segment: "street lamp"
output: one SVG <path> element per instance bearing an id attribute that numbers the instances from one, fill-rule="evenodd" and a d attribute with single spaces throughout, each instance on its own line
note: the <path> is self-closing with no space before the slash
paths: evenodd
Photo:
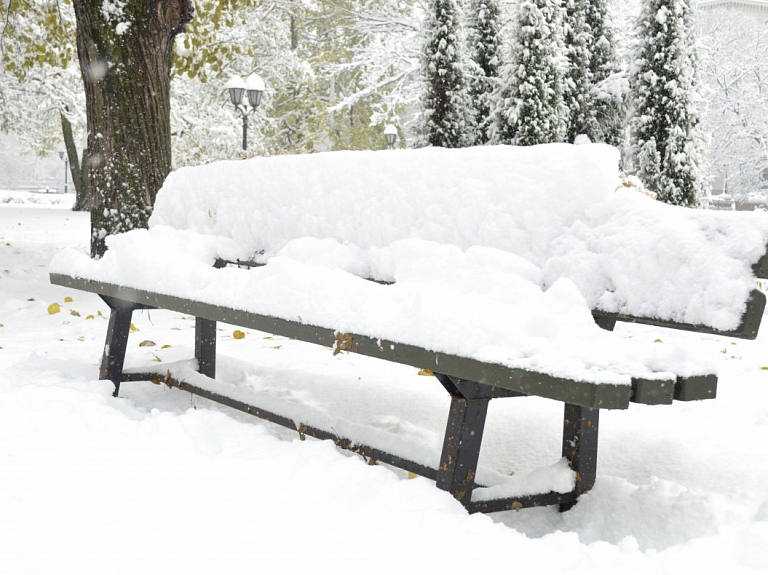
<path id="1" fill-rule="evenodd" d="M 242 144 L 243 150 L 247 150 L 247 135 L 248 119 L 249 115 L 253 113 L 260 103 L 265 87 L 264 82 L 261 77 L 256 74 L 251 74 L 245 81 L 239 76 L 235 76 L 227 82 L 226 87 L 228 89 L 231 101 L 235 108 L 241 115 L 243 119 L 243 137 Z M 247 102 L 243 102 L 245 93 L 247 96 Z"/>
<path id="2" fill-rule="evenodd" d="M 389 123 L 384 130 L 384 134 L 386 138 L 388 149 L 392 150 L 397 139 L 397 130 L 395 126 Z"/>
<path id="3" fill-rule="evenodd" d="M 68 191 L 68 178 L 67 174 L 68 170 L 68 157 L 64 151 L 59 151 L 58 154 L 60 159 L 64 161 L 64 165 L 65 169 L 64 174 L 64 193 L 66 194 Z"/>

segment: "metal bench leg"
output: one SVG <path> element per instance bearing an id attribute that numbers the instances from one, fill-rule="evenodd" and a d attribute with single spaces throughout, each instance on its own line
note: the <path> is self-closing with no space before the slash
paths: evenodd
<path id="1" fill-rule="evenodd" d="M 570 468 L 576 472 L 576 482 L 572 500 L 560 504 L 560 511 L 567 511 L 575 504 L 578 496 L 590 490 L 594 485 L 596 477 L 598 444 L 599 420 L 599 409 L 583 407 L 566 403 L 564 411 L 562 454 L 569 462 Z"/>
<path id="2" fill-rule="evenodd" d="M 215 378 L 216 364 L 216 321 L 197 317 L 195 324 L 195 355 L 198 365 L 198 372 L 210 378 Z"/>
<path id="3" fill-rule="evenodd" d="M 111 310 L 108 328 L 99 376 L 100 380 L 111 380 L 115 386 L 114 397 L 118 396 L 121 381 L 133 310 L 129 309 L 120 309 L 110 306 Z"/>
<path id="4" fill-rule="evenodd" d="M 471 501 L 472 493 L 486 417 L 490 398 L 469 399 L 452 393 L 450 410 L 436 483 L 438 488 L 448 491 L 466 507 Z"/>

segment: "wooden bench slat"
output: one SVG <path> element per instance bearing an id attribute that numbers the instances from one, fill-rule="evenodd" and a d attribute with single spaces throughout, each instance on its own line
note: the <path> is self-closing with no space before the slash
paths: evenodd
<path id="1" fill-rule="evenodd" d="M 665 380 L 637 378 L 633 380 L 633 393 L 631 399 L 632 402 L 649 405 L 673 404 L 676 384 L 674 380 L 664 379 Z"/>
<path id="2" fill-rule="evenodd" d="M 626 410 L 633 394 L 632 386 L 589 382 L 557 377 L 502 365 L 485 363 L 474 359 L 430 351 L 414 346 L 353 334 L 346 334 L 341 339 L 335 330 L 281 319 L 147 291 L 58 274 L 51 274 L 50 278 L 52 283 L 146 306 L 157 307 L 211 320 L 219 321 L 355 353 L 448 374 L 452 376 L 521 393 L 543 397 L 585 407 Z"/>
<path id="3" fill-rule="evenodd" d="M 633 316 L 596 310 L 592 310 L 592 315 L 598 323 L 605 322 L 613 322 L 617 321 L 642 324 L 681 330 L 754 340 L 757 336 L 759 328 L 766 305 L 766 296 L 760 291 L 755 289 L 751 291 L 739 326 L 733 330 L 719 330 L 710 326 L 684 323 L 655 318 Z"/>
<path id="4" fill-rule="evenodd" d="M 610 325 L 609 331 L 612 330 L 613 323 L 617 321 L 642 324 L 681 330 L 753 340 L 757 335 L 766 305 L 766 296 L 759 289 L 755 289 L 750 292 L 739 325 L 734 330 L 720 330 L 708 325 L 679 322 L 657 318 L 638 316 L 604 311 L 597 309 L 592 310 L 592 314 L 599 326 Z M 219 259 L 215 261 L 215 267 L 223 267 L 227 265 L 232 265 L 252 268 L 261 267 L 267 264 L 250 261 L 231 261 Z M 756 276 L 762 278 L 768 278 L 768 255 L 765 255 L 754 267 Z M 362 278 L 379 284 L 390 285 L 395 282 L 378 280 L 370 278 Z"/>
<path id="5" fill-rule="evenodd" d="M 710 399 L 716 398 L 717 382 L 717 377 L 713 375 L 707 375 L 705 376 L 696 376 L 684 378 L 679 377 L 676 386 L 674 399 L 680 401 L 692 401 Z"/>

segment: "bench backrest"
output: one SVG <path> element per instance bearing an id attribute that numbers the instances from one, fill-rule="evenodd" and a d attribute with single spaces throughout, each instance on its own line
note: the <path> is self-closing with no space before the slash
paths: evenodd
<path id="1" fill-rule="evenodd" d="M 503 146 L 451 150 L 436 148 L 402 151 L 346 152 L 262 158 L 181 169 L 171 174 L 158 196 L 150 226 L 166 226 L 229 238 L 220 256 L 225 259 L 263 261 L 281 252 L 355 268 L 357 273 L 381 280 L 398 280 L 398 271 L 387 256 L 394 242 L 414 237 L 460 247 L 483 246 L 517 254 L 535 267 L 545 288 L 561 277 L 572 278 L 593 309 L 631 316 L 650 317 L 726 330 L 738 327 L 754 281 L 753 266 L 765 254 L 768 241 L 768 215 L 760 213 L 735 213 L 685 209 L 661 204 L 633 191 L 618 190 L 618 153 L 609 146 L 553 144 L 523 148 Z"/>

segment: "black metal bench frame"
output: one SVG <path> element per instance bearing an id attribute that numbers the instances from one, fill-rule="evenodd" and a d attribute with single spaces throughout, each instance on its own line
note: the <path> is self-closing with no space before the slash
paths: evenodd
<path id="1" fill-rule="evenodd" d="M 434 480 L 438 487 L 449 492 L 471 512 L 491 512 L 557 504 L 561 510 L 570 509 L 581 495 L 593 487 L 596 477 L 600 409 L 626 409 L 630 402 L 649 404 L 670 404 L 675 400 L 684 401 L 715 398 L 717 379 L 714 375 L 664 380 L 633 379 L 631 387 L 577 381 L 436 352 L 405 344 L 352 334 L 343 334 L 330 329 L 138 289 L 51 273 L 51 283 L 98 294 L 111 309 L 99 377 L 114 382 L 116 397 L 123 382 L 150 381 L 177 388 L 294 430 L 303 438 L 309 436 L 329 440 L 374 462 L 383 462 Z M 175 378 L 171 373 L 125 373 L 124 364 L 133 311 L 142 309 L 166 309 L 195 317 L 195 357 L 199 374 L 214 379 L 216 369 L 216 323 L 222 322 L 334 348 L 334 352 L 346 351 L 431 370 L 452 398 L 439 466 L 435 469 L 337 435 L 331 430 L 320 429 Z M 519 497 L 473 501 L 473 490 L 478 487 L 475 477 L 488 406 L 491 399 L 528 396 L 548 397 L 564 403 L 562 453 L 576 477 L 575 488 L 569 493 L 550 492 Z M 765 297 L 757 290 L 752 296 L 740 329 L 725 333 L 702 326 L 664 323 L 667 327 L 742 337 L 755 337 L 765 303 Z M 595 321 L 605 329 L 613 329 L 616 321 L 639 321 L 652 324 L 647 318 L 626 318 L 595 312 Z"/>

